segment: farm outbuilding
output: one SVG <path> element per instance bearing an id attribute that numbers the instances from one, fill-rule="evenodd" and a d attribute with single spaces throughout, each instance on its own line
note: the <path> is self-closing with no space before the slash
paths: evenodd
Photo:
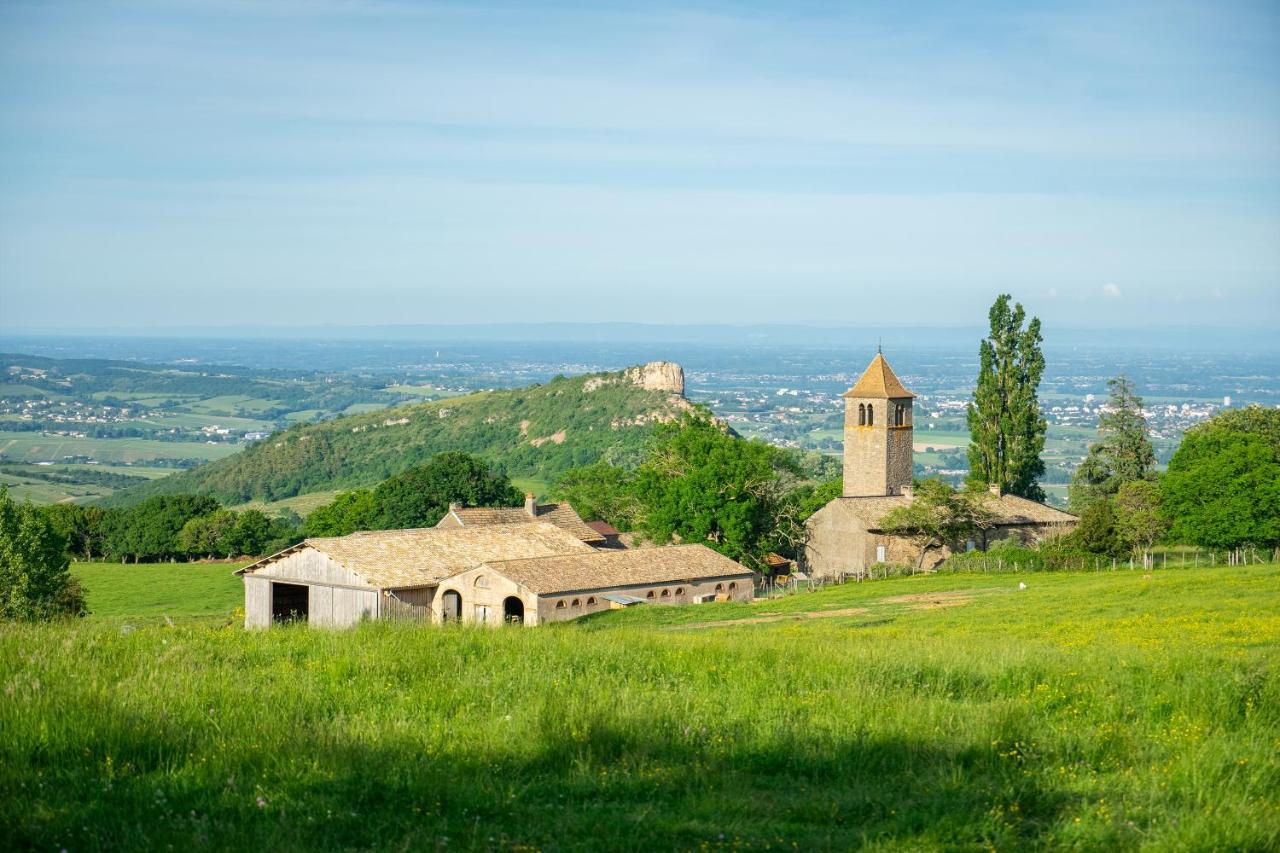
<path id="1" fill-rule="evenodd" d="M 342 627 L 373 619 L 411 619 L 492 624 L 514 622 L 531 625 L 567 619 L 610 607 L 607 595 L 627 595 L 653 604 L 688 604 L 714 600 L 750 600 L 755 592 L 753 572 L 701 544 L 627 550 L 598 550 L 563 528 L 549 523 L 500 523 L 481 526 L 364 532 L 342 537 L 310 539 L 238 571 L 245 584 L 245 627 L 258 628 L 285 621 L 306 621 L 313 625 Z"/>
<path id="2" fill-rule="evenodd" d="M 754 574 L 738 563 L 701 544 L 632 550 L 608 550 L 546 557 L 487 562 L 441 582 L 431 608 L 436 620 L 497 624 L 507 620 L 532 625 L 571 619 L 611 608 L 614 598 L 628 597 L 651 604 L 679 605 L 721 600 L 750 601 L 754 595 Z"/>
<path id="3" fill-rule="evenodd" d="M 365 620 L 401 615 L 425 617 L 441 580 L 490 560 L 549 556 L 579 552 L 592 553 L 593 549 L 575 536 L 549 523 L 528 523 L 488 527 L 444 529 L 435 528 L 362 532 L 343 537 L 313 538 L 238 571 L 245 584 L 245 626 L 266 627 L 275 622 L 298 619 L 317 625 L 346 626 Z"/>

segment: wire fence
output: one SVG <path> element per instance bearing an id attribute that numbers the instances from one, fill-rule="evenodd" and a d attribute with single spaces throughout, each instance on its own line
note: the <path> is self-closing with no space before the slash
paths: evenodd
<path id="1" fill-rule="evenodd" d="M 770 599 L 820 590 L 828 586 L 926 574 L 1010 573 L 1056 571 L 1091 572 L 1180 569 L 1185 568 L 1241 566 L 1280 562 L 1280 549 L 1245 548 L 1219 550 L 1178 548 L 1156 551 L 1120 558 L 1096 555 L 1024 554 L 1011 558 L 996 552 L 985 552 L 980 556 L 968 554 L 961 560 L 948 560 L 931 569 L 917 569 L 913 566 L 876 564 L 860 572 L 839 573 L 831 576 L 811 577 L 799 572 L 790 575 L 761 577 L 756 586 L 756 597 Z"/>

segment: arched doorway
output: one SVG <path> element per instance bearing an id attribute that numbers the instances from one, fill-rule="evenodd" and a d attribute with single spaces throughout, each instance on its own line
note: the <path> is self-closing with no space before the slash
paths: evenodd
<path id="1" fill-rule="evenodd" d="M 448 590 L 443 594 L 442 601 L 442 621 L 449 622 L 460 621 L 462 612 L 461 597 L 457 591 L 453 590 Z"/>
<path id="2" fill-rule="evenodd" d="M 506 598 L 503 603 L 503 616 L 505 624 L 524 624 L 524 603 L 519 597 L 512 596 Z"/>

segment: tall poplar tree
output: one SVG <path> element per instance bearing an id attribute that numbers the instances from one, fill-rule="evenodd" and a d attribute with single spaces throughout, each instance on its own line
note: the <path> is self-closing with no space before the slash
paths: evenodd
<path id="1" fill-rule="evenodd" d="M 1010 295 L 1001 294 L 989 311 L 990 335 L 980 343 L 980 368 L 973 402 L 968 405 L 968 423 L 972 437 L 968 452 L 970 466 L 969 485 L 978 489 L 997 483 L 1003 492 L 1041 501 L 1046 495 L 1037 482 L 1045 469 L 1041 454 L 1044 446 L 1047 423 L 1039 410 L 1038 387 L 1045 365 L 1039 319 L 1034 317 L 1024 326 L 1026 315 L 1021 304 L 1012 304 Z"/>

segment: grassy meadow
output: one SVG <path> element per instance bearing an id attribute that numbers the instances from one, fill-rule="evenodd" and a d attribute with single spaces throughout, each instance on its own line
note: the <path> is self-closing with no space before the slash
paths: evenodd
<path id="1" fill-rule="evenodd" d="M 72 573 L 83 585 L 91 617 L 96 620 L 129 620 L 141 624 L 191 617 L 220 617 L 227 620 L 243 603 L 243 582 L 232 573 L 247 562 L 231 563 L 226 562 L 128 565 L 116 563 L 81 563 L 73 563 Z"/>
<path id="2" fill-rule="evenodd" d="M 102 615 L 70 624 L 0 627 L 0 844 L 7 848 L 517 849 L 1277 849 L 1280 829 L 1280 566 L 1070 574 L 922 576 L 849 585 L 755 604 L 636 608 L 530 631 L 373 624 L 341 633 L 293 627 L 249 634 L 220 618 L 125 626 L 130 596 L 93 591 L 136 567 L 103 567 L 96 577 L 77 567 Z M 186 566 L 163 566 L 212 607 L 214 581 L 201 593 Z M 141 577 L 135 595 L 161 581 Z"/>

